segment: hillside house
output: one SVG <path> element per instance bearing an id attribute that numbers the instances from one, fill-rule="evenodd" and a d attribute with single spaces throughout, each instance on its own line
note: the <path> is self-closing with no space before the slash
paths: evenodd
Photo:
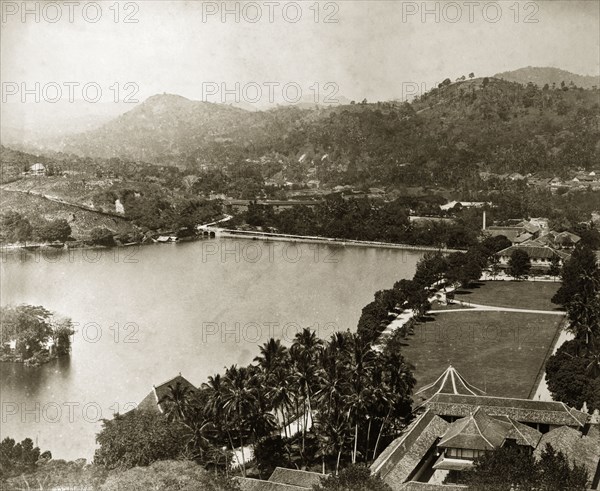
<path id="1" fill-rule="evenodd" d="M 41 176 L 45 175 L 46 169 L 46 167 L 41 163 L 35 163 L 29 167 L 29 171 L 28 174 L 30 175 L 37 176 Z"/>

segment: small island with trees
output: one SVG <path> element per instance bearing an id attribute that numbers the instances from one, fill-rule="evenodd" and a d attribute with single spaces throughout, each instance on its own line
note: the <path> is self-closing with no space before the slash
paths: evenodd
<path id="1" fill-rule="evenodd" d="M 41 306 L 24 305 L 6 306 L 0 308 L 0 362 L 16 362 L 23 363 L 28 366 L 38 366 L 62 356 L 70 355 L 71 346 L 71 336 L 75 333 L 71 318 L 63 317 Z"/>

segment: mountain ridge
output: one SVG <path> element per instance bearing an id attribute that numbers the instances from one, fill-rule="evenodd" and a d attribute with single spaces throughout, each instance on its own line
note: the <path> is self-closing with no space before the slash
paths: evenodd
<path id="1" fill-rule="evenodd" d="M 542 87 L 546 84 L 560 86 L 563 81 L 567 85 L 573 82 L 574 86 L 590 89 L 594 86 L 600 86 L 600 75 L 582 75 L 574 73 L 555 67 L 540 67 L 526 66 L 518 69 L 495 74 L 493 77 L 517 83 L 526 84 L 530 82 Z"/>

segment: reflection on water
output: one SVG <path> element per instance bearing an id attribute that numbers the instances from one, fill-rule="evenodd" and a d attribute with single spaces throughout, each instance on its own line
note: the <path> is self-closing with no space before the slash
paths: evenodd
<path id="1" fill-rule="evenodd" d="M 25 303 L 40 305 L 71 317 L 77 325 L 71 357 L 59 359 L 38 368 L 27 368 L 19 364 L 0 363 L 2 417 L 0 437 L 35 438 L 43 450 L 50 449 L 56 458 L 92 457 L 100 421 L 142 400 L 154 384 L 161 383 L 180 372 L 197 386 L 210 375 L 232 364 L 249 364 L 256 355 L 258 347 L 273 335 L 289 343 L 297 331 L 305 326 L 316 329 L 321 337 L 328 337 L 337 330 L 355 329 L 362 307 L 372 299 L 375 291 L 390 287 L 399 279 L 412 277 L 420 253 L 394 250 L 237 240 L 226 239 L 171 245 L 161 245 L 101 251 L 15 254 L 3 257 L 1 268 L 1 305 Z"/>

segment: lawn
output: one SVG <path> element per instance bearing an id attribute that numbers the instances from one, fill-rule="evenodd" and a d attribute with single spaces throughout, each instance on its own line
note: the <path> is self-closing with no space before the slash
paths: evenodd
<path id="1" fill-rule="evenodd" d="M 474 288 L 457 290 L 455 298 L 458 300 L 493 306 L 517 308 L 540 310 L 558 310 L 558 306 L 551 303 L 551 299 L 560 286 L 560 282 L 539 282 L 523 281 L 519 282 L 513 281 L 489 281 L 478 283 Z"/>
<path id="2" fill-rule="evenodd" d="M 451 364 L 472 384 L 486 391 L 488 395 L 528 398 L 557 332 L 563 316 L 528 314 L 524 313 L 467 311 L 432 314 L 429 321 L 418 324 L 415 328 L 415 334 L 407 338 L 402 350 L 407 360 L 415 366 L 416 389 L 433 382 Z"/>

